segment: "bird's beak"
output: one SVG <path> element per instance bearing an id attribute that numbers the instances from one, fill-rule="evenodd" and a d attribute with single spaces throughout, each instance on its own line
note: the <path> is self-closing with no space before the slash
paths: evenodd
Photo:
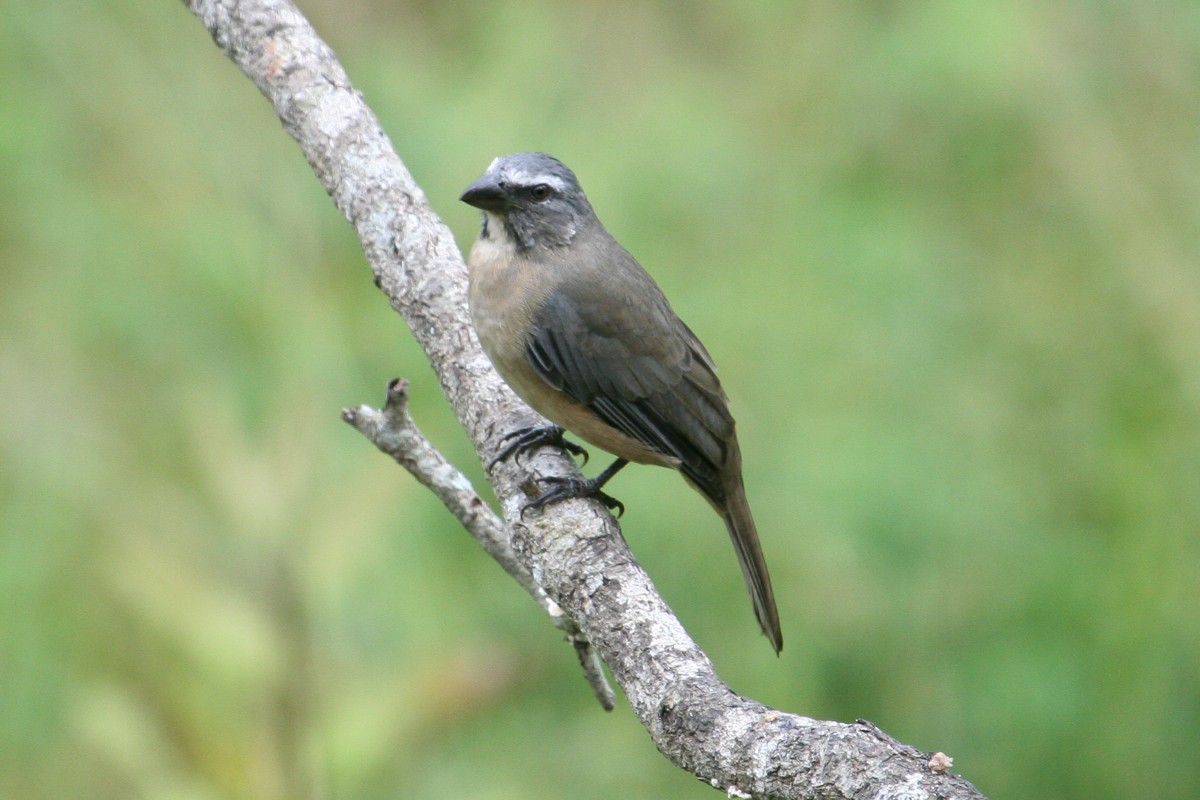
<path id="1" fill-rule="evenodd" d="M 509 203 L 509 199 L 507 194 L 497 181 L 492 177 L 485 175 L 469 186 L 461 196 L 460 200 L 479 209 L 498 213 L 507 210 Z"/>

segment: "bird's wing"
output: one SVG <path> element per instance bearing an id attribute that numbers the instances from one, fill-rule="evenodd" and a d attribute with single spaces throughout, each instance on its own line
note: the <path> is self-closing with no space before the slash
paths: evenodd
<path id="1" fill-rule="evenodd" d="M 657 287 L 648 277 L 632 286 L 609 287 L 635 291 L 636 295 L 624 296 L 619 291 L 601 298 L 593 292 L 574 291 L 570 281 L 551 294 L 535 314 L 533 330 L 525 352 L 535 372 L 548 384 L 590 408 L 603 421 L 652 450 L 678 460 L 682 472 L 715 503 L 722 504 L 724 492 L 721 476 L 734 426 L 710 357 L 693 333 L 675 315 Z"/>

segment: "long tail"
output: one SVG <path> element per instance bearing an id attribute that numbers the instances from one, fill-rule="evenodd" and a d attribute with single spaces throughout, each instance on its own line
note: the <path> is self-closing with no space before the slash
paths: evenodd
<path id="1" fill-rule="evenodd" d="M 739 468 L 726 478 L 725 485 L 724 509 L 720 509 L 729 533 L 751 597 L 755 614 L 761 627 L 777 654 L 781 651 L 783 643 L 779 619 L 767 566 L 761 548 L 756 528 L 746 497 Z"/>

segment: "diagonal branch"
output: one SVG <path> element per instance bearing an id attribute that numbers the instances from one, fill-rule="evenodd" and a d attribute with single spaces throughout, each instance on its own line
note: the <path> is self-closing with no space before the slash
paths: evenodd
<path id="1" fill-rule="evenodd" d="M 673 762 L 731 796 L 777 798 L 982 798 L 973 785 L 947 771 L 945 757 L 921 752 L 895 740 L 868 723 L 829 723 L 782 712 L 733 694 L 717 676 L 710 661 L 690 639 L 626 547 L 614 519 L 595 501 L 573 500 L 554 505 L 535 518 L 521 520 L 526 487 L 542 476 L 572 474 L 571 460 L 544 448 L 533 458 L 496 463 L 488 472 L 505 514 L 515 557 L 594 644 L 660 751 Z M 356 230 L 380 288 L 407 323 L 433 364 L 446 396 L 484 463 L 492 463 L 504 433 L 539 421 L 500 380 L 481 351 L 467 320 L 465 267 L 449 231 L 432 210 L 335 57 L 289 0 L 184 0 L 221 48 L 264 93 L 335 203 Z"/>
<path id="2" fill-rule="evenodd" d="M 365 406 L 343 409 L 343 419 L 370 440 L 384 453 L 391 456 L 423 485 L 430 489 L 502 568 L 543 607 L 555 625 L 567 633 L 567 640 L 574 646 L 588 681 L 605 711 L 615 707 L 615 695 L 606 678 L 598 655 L 571 618 L 567 617 L 557 603 L 545 593 L 513 551 L 506 526 L 477 494 L 467 478 L 444 458 L 417 428 L 408 411 L 407 380 L 396 379 L 388 383 L 385 405 L 381 411 Z"/>

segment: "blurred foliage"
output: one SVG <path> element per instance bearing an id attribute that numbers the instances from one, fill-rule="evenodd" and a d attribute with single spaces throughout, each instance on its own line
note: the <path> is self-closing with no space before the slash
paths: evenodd
<path id="1" fill-rule="evenodd" d="M 618 478 L 628 539 L 684 622 L 736 690 L 788 710 L 833 719 L 869 718 L 906 742 L 955 755 L 958 768 L 994 798 L 1200 797 L 1200 5 L 1190 2 L 1057 4 L 929 2 L 597 3 L 308 0 L 303 5 L 384 122 L 400 153 L 465 246 L 478 221 L 455 197 L 499 153 L 544 148 L 574 166 L 607 226 L 644 262 L 715 355 L 739 415 L 749 486 L 778 590 L 788 646 L 777 660 L 757 632 L 720 522 L 674 475 L 645 467 Z M 372 284 L 357 244 L 263 101 L 179 3 L 4 2 L 0 64 L 0 797 L 27 798 L 713 797 L 713 791 L 663 761 L 624 704 L 609 716 L 597 709 L 570 653 L 534 606 L 415 483 L 337 419 L 340 406 L 381 401 L 386 379 L 409 376 L 420 424 L 482 486 L 481 473 L 420 352 Z"/>

